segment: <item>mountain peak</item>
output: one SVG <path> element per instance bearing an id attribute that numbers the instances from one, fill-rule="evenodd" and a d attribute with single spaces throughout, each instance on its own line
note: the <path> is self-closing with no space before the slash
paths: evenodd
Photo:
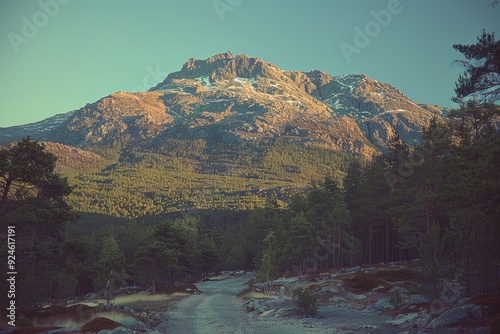
<path id="1" fill-rule="evenodd" d="M 274 65 L 259 58 L 253 57 L 243 54 L 233 56 L 230 50 L 227 52 L 215 55 L 206 59 L 202 60 L 195 58 L 190 58 L 183 66 L 180 71 L 169 74 L 165 80 L 149 90 L 150 91 L 161 90 L 170 85 L 177 79 L 184 79 L 205 78 L 211 83 L 223 80 L 230 80 L 238 77 L 243 78 L 247 78 L 266 77 L 271 79 L 275 79 L 282 77 L 283 71 Z"/>

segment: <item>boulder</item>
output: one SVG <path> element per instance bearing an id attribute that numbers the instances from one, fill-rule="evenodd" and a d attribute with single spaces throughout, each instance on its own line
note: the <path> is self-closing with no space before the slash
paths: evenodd
<path id="1" fill-rule="evenodd" d="M 328 288 L 330 287 L 327 287 L 323 288 L 318 292 L 323 293 L 329 293 L 336 294 L 340 292 L 339 289 L 338 289 L 334 287 Z"/>
<path id="2" fill-rule="evenodd" d="M 272 309 L 270 310 L 265 311 L 260 314 L 261 317 L 266 317 L 270 316 L 277 311 L 274 309 Z"/>
<path id="3" fill-rule="evenodd" d="M 343 297 L 333 297 L 332 300 L 333 302 L 338 303 L 347 303 L 347 300 Z"/>
<path id="4" fill-rule="evenodd" d="M 293 303 L 290 301 L 286 299 L 277 298 L 275 299 L 271 299 L 264 301 L 261 303 L 263 307 L 268 307 L 268 309 L 276 309 L 289 307 L 293 306 Z"/>
<path id="5" fill-rule="evenodd" d="M 278 317 L 282 317 L 287 316 L 291 311 L 292 313 L 293 309 L 281 308 L 275 312 L 274 315 L 274 316 Z"/>
<path id="6" fill-rule="evenodd" d="M 391 301 L 390 298 L 381 298 L 374 304 L 369 308 L 371 308 L 380 311 L 386 310 L 390 310 L 394 309 L 394 306 Z"/>
<path id="7" fill-rule="evenodd" d="M 356 267 L 349 268 L 345 270 L 348 273 L 353 273 L 357 272 L 361 270 L 361 267 L 360 266 L 356 266 Z"/>
<path id="8" fill-rule="evenodd" d="M 481 318 L 483 315 L 482 307 L 471 304 L 465 305 L 456 307 L 447 310 L 440 315 L 429 323 L 429 328 L 438 328 L 458 324 L 462 322 L 475 320 Z"/>
<path id="9" fill-rule="evenodd" d="M 367 297 L 366 295 L 362 294 L 355 294 L 349 293 L 348 296 L 348 298 L 355 300 L 359 300 L 366 299 Z"/>
<path id="10" fill-rule="evenodd" d="M 98 295 L 95 293 L 91 293 L 85 296 L 86 301 L 87 300 L 94 300 L 98 298 Z"/>
<path id="11" fill-rule="evenodd" d="M 386 321 L 385 324 L 397 326 L 401 328 L 412 328 L 415 323 L 417 318 L 419 318 L 420 314 L 418 313 L 411 313 L 407 314 L 402 314 L 398 316 L 394 319 Z"/>
<path id="12" fill-rule="evenodd" d="M 429 299 L 426 297 L 422 295 L 418 294 L 412 294 L 414 295 L 409 295 L 409 301 L 411 304 L 424 303 L 429 302 Z"/>
<path id="13" fill-rule="evenodd" d="M 300 281 L 300 278 L 296 277 L 291 277 L 293 278 L 280 278 L 276 280 L 271 282 L 272 285 L 282 285 L 289 286 L 294 284 Z"/>

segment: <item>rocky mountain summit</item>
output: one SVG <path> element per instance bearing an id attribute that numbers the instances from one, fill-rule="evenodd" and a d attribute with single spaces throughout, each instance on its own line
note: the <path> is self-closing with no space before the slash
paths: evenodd
<path id="1" fill-rule="evenodd" d="M 420 129 L 433 117 L 441 114 L 441 108 L 414 103 L 396 88 L 363 75 L 347 75 L 334 77 L 324 72 L 315 70 L 309 72 L 285 71 L 266 61 L 246 55 L 233 55 L 229 52 L 201 60 L 192 58 L 185 63 L 180 71 L 169 74 L 165 80 L 146 92 L 133 93 L 117 92 L 69 113 L 27 126 L 0 129 L 0 143 L 11 142 L 29 134 L 33 139 L 51 141 L 82 148 L 96 145 L 127 146 L 154 142 L 158 138 L 176 138 L 222 140 L 238 143 L 245 141 L 264 141 L 280 137 L 295 144 L 320 147 L 368 156 L 385 149 L 387 139 L 397 131 L 408 144 L 418 142 Z"/>

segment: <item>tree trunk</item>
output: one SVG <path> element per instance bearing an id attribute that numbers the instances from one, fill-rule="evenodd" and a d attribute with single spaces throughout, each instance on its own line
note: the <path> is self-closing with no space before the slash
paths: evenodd
<path id="1" fill-rule="evenodd" d="M 368 245 L 368 263 L 371 264 L 372 264 L 372 242 L 373 234 L 371 221 L 369 222 Z"/>

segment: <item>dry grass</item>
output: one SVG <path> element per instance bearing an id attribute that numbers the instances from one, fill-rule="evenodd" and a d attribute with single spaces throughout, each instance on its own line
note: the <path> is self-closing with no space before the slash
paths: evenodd
<path id="1" fill-rule="evenodd" d="M 70 304 L 68 304 L 68 307 L 82 305 L 93 308 L 102 305 L 106 304 L 106 301 L 103 299 L 104 300 L 87 301 L 77 302 Z"/>
<path id="2" fill-rule="evenodd" d="M 138 302 L 165 302 L 170 301 L 174 298 L 178 296 L 185 296 L 189 294 L 181 293 L 175 293 L 173 294 L 136 294 L 119 296 L 113 299 L 112 302 L 115 305 L 127 305 Z"/>
<path id="3" fill-rule="evenodd" d="M 178 301 L 190 295 L 186 293 L 175 293 L 171 294 L 144 295 L 133 295 L 121 296 L 112 301 L 117 305 L 125 305 L 133 309 L 147 309 L 151 311 L 160 312 L 168 311 L 171 303 Z"/>

